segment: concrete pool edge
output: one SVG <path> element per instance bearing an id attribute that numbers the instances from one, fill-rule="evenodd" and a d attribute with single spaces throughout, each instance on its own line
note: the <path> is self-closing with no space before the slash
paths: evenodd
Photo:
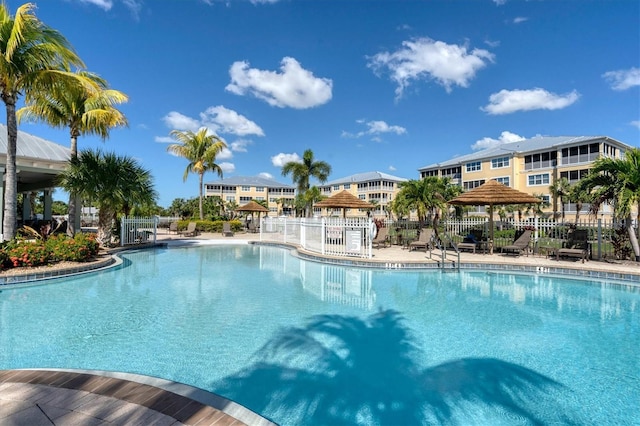
<path id="1" fill-rule="evenodd" d="M 138 405 L 143 409 L 152 410 L 172 418 L 185 424 L 209 424 L 200 421 L 205 419 L 226 424 L 244 424 L 262 426 L 272 426 L 274 423 L 241 405 L 218 395 L 193 386 L 145 375 L 98 370 L 29 368 L 31 369 L 22 369 L 0 370 L 0 385 L 19 383 L 34 386 L 47 386 L 55 393 L 57 389 L 81 391 L 102 397 L 117 399 L 125 403 Z M 69 403 L 65 395 L 57 395 L 52 399 L 61 401 L 63 405 Z M 26 401 L 33 397 L 20 392 Z M 70 403 L 69 407 L 72 412 L 75 405 Z"/>

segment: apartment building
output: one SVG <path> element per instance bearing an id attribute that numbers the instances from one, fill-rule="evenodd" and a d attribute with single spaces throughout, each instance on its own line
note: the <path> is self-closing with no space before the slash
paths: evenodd
<path id="1" fill-rule="evenodd" d="M 205 183 L 205 196 L 217 196 L 226 202 L 234 202 L 241 206 L 252 200 L 268 202 L 268 207 L 272 216 L 284 214 L 291 214 L 296 191 L 294 186 L 278 182 L 272 179 L 257 177 L 250 177 L 236 176 L 209 183 Z"/>
<path id="2" fill-rule="evenodd" d="M 381 172 L 375 171 L 355 174 L 342 178 L 333 180 L 325 183 L 319 186 L 322 195 L 329 197 L 342 191 L 346 190 L 361 199 L 375 204 L 376 208 L 371 211 L 373 215 L 378 217 L 386 215 L 386 208 L 399 191 L 398 184 L 409 179 L 394 176 Z M 332 212 L 328 212 L 329 215 L 342 215 L 340 208 Z M 352 211 L 350 215 L 357 215 L 366 216 L 367 211 L 359 211 L 359 215 Z M 321 214 L 319 210 L 315 212 Z"/>
<path id="3" fill-rule="evenodd" d="M 449 177 L 455 183 L 467 190 L 475 188 L 492 179 L 518 190 L 541 197 L 551 204 L 545 211 L 549 213 L 561 210 L 557 200 L 552 197 L 549 188 L 558 179 L 563 177 L 573 184 L 586 175 L 595 160 L 600 157 L 621 158 L 624 152 L 632 147 L 614 139 L 604 136 L 554 137 L 541 136 L 512 143 L 508 143 L 451 159 L 443 162 L 429 165 L 418 169 L 421 178 L 429 176 Z M 565 213 L 576 213 L 576 204 L 570 203 L 565 205 Z M 603 206 L 600 212 L 605 215 L 612 214 L 611 206 Z M 588 212 L 590 205 L 583 205 L 581 212 Z"/>

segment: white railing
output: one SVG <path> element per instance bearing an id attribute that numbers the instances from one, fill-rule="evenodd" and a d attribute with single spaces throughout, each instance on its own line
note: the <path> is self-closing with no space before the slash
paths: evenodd
<path id="1" fill-rule="evenodd" d="M 156 242 L 158 219 L 157 217 L 123 217 L 121 220 L 121 225 L 120 246 Z"/>
<path id="2" fill-rule="evenodd" d="M 324 255 L 368 258 L 372 258 L 372 238 L 376 235 L 372 230 L 375 225 L 371 219 L 365 218 L 276 218 L 264 217 L 260 229 L 260 241 L 267 241 L 298 245 L 305 250 Z"/>

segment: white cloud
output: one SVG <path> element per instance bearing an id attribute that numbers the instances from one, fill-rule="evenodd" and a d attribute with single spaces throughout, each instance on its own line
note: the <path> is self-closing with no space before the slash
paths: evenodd
<path id="1" fill-rule="evenodd" d="M 79 0 L 81 4 L 82 3 L 86 3 L 94 5 L 99 7 L 106 11 L 110 10 L 113 6 L 113 1 L 111 0 Z"/>
<path id="2" fill-rule="evenodd" d="M 252 142 L 252 141 L 244 139 L 239 139 L 229 144 L 230 149 L 235 152 L 247 152 L 247 146 L 253 143 Z"/>
<path id="3" fill-rule="evenodd" d="M 204 112 L 200 114 L 202 124 L 214 130 L 215 132 L 225 134 L 234 134 L 240 136 L 253 135 L 260 136 L 264 136 L 263 130 L 254 122 L 241 115 L 234 111 L 221 106 L 210 107 Z"/>
<path id="4" fill-rule="evenodd" d="M 631 121 L 629 124 L 640 129 L 640 120 L 633 120 L 635 121 Z"/>
<path id="5" fill-rule="evenodd" d="M 525 139 L 525 138 L 516 134 L 512 133 L 508 131 L 503 131 L 498 139 L 486 137 L 475 142 L 471 147 L 474 151 L 490 148 L 506 143 L 515 142 L 520 141 Z"/>
<path id="6" fill-rule="evenodd" d="M 278 2 L 280 0 L 251 0 L 249 1 L 253 4 L 273 4 Z"/>
<path id="7" fill-rule="evenodd" d="M 618 91 L 622 91 L 630 88 L 636 86 L 640 86 L 640 68 L 629 68 L 631 69 L 624 70 L 610 71 L 603 74 L 602 77 L 610 84 L 612 89 Z"/>
<path id="8" fill-rule="evenodd" d="M 274 179 L 273 175 L 267 172 L 262 172 L 258 174 L 259 177 L 267 179 Z"/>
<path id="9" fill-rule="evenodd" d="M 493 0 L 494 3 L 499 6 L 503 5 L 508 1 L 506 0 Z"/>
<path id="10" fill-rule="evenodd" d="M 356 134 L 345 131 L 342 132 L 342 137 L 359 138 L 363 136 L 369 135 L 374 136 L 373 140 L 377 139 L 379 142 L 380 138 L 376 135 L 387 133 L 394 133 L 400 135 L 407 133 L 406 128 L 400 126 L 394 125 L 390 125 L 383 121 L 379 120 L 366 122 L 363 120 L 355 120 L 359 124 L 365 124 L 368 128 L 367 130 L 354 133 Z"/>
<path id="11" fill-rule="evenodd" d="M 157 136 L 154 138 L 155 142 L 162 143 L 175 143 L 175 139 L 169 136 Z"/>
<path id="12" fill-rule="evenodd" d="M 397 170 L 396 167 L 395 167 L 391 165 L 388 167 L 389 172 L 390 171 L 392 171 L 392 172 Z"/>
<path id="13" fill-rule="evenodd" d="M 561 95 L 557 95 L 540 88 L 536 88 L 529 90 L 501 90 L 500 92 L 492 94 L 489 99 L 489 104 L 481 109 L 489 114 L 494 115 L 510 114 L 519 111 L 527 111 L 540 109 L 553 110 L 566 108 L 576 102 L 580 97 L 579 93 L 575 90 L 567 94 Z"/>
<path id="14" fill-rule="evenodd" d="M 233 158 L 233 154 L 231 150 L 227 148 L 223 148 L 223 150 L 216 156 L 216 160 L 228 160 L 232 158 Z"/>
<path id="15" fill-rule="evenodd" d="M 231 83 L 226 86 L 226 90 L 238 95 L 250 94 L 265 101 L 271 106 L 284 107 L 289 107 L 297 109 L 304 109 L 318 106 L 327 103 L 332 97 L 332 80 L 325 78 L 315 78 L 313 73 L 302 68 L 296 59 L 289 57 L 284 57 L 281 62 L 280 73 L 272 71 L 249 68 L 249 63 L 244 61 L 235 62 L 230 68 Z"/>
<path id="16" fill-rule="evenodd" d="M 529 18 L 525 17 L 517 17 L 513 19 L 513 23 L 516 24 L 520 24 L 520 23 L 528 21 Z"/>
<path id="17" fill-rule="evenodd" d="M 219 165 L 223 172 L 223 174 L 226 173 L 231 173 L 235 171 L 235 165 L 232 163 L 227 162 L 223 162 L 219 164 Z"/>
<path id="18" fill-rule="evenodd" d="M 302 162 L 302 160 L 297 153 L 288 154 L 284 153 L 280 153 L 270 158 L 272 163 L 276 167 L 280 167 L 284 166 L 287 162 Z"/>
<path id="19" fill-rule="evenodd" d="M 197 120 L 174 111 L 167 114 L 163 119 L 167 127 L 183 131 L 191 131 L 195 132 L 201 127 L 201 123 Z"/>
<path id="20" fill-rule="evenodd" d="M 395 91 L 397 99 L 402 97 L 404 91 L 412 82 L 420 80 L 432 80 L 444 87 L 447 92 L 451 91 L 453 86 L 467 87 L 478 71 L 487 66 L 487 62 L 493 62 L 495 56 L 485 49 L 474 49 L 470 51 L 466 45 L 457 45 L 433 40 L 429 38 L 420 38 L 409 41 L 404 41 L 401 49 L 394 52 L 382 52 L 373 56 L 367 66 L 375 71 L 386 70 L 391 74 L 391 78 L 398 86 Z"/>

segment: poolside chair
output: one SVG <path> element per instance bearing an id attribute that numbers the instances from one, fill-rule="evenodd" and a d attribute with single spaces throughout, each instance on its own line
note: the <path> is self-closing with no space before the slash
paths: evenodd
<path id="1" fill-rule="evenodd" d="M 223 227 L 222 234 L 226 237 L 231 237 L 235 234 L 234 233 L 231 229 L 231 226 L 229 222 L 225 222 L 223 223 Z"/>
<path id="2" fill-rule="evenodd" d="M 168 233 L 170 234 L 173 232 L 177 234 L 178 234 L 178 223 L 176 222 L 171 222 L 168 229 Z"/>
<path id="3" fill-rule="evenodd" d="M 250 221 L 248 224 L 248 231 L 251 233 L 257 233 L 258 231 L 258 229 L 256 225 L 253 221 Z"/>
<path id="4" fill-rule="evenodd" d="M 418 239 L 414 241 L 409 244 L 409 251 L 417 250 L 424 247 L 425 251 L 428 249 L 433 249 L 433 244 L 434 230 L 430 228 L 423 228 L 420 232 Z"/>
<path id="5" fill-rule="evenodd" d="M 483 240 L 483 229 L 472 229 L 462 242 L 457 244 L 456 246 L 458 250 L 470 250 L 475 254 L 476 249 L 483 248 L 482 244 L 487 242 Z M 486 243 L 484 247 L 486 249 Z"/>
<path id="6" fill-rule="evenodd" d="M 389 229 L 385 227 L 381 227 L 377 232 L 377 233 L 376 237 L 372 240 L 372 245 L 377 247 L 378 248 L 379 248 L 381 244 L 384 248 L 391 245 L 389 235 Z"/>
<path id="7" fill-rule="evenodd" d="M 189 222 L 189 223 L 186 230 L 182 231 L 179 232 L 179 235 L 186 236 L 195 236 L 199 233 L 198 232 L 196 228 L 196 222 Z"/>
<path id="8" fill-rule="evenodd" d="M 511 245 L 509 245 L 502 247 L 502 253 L 506 254 L 512 253 L 518 255 L 519 257 L 522 252 L 526 252 L 528 256 L 530 242 L 532 231 L 530 230 L 524 230 L 514 241 Z"/>
<path id="9" fill-rule="evenodd" d="M 567 239 L 563 244 L 562 248 L 557 249 L 556 254 L 556 261 L 561 257 L 568 257 L 581 259 L 582 263 L 586 260 L 588 260 L 589 251 L 588 230 L 575 230 L 568 232 Z"/>

